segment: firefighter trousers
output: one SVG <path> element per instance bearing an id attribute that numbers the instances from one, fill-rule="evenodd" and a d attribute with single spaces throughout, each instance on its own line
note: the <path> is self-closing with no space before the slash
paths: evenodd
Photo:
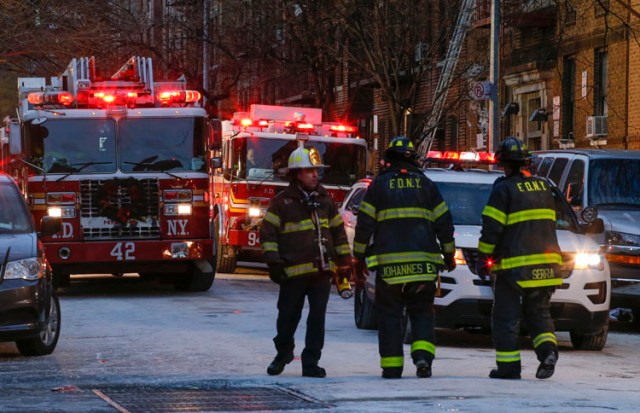
<path id="1" fill-rule="evenodd" d="M 404 365 L 403 336 L 403 310 L 406 308 L 411 325 L 413 339 L 411 349 L 411 355 L 414 363 L 420 360 L 427 360 L 430 365 L 435 355 L 435 320 L 433 307 L 435 292 L 435 282 L 418 282 L 402 284 L 390 285 L 378 277 L 376 281 L 375 305 L 378 321 L 379 352 L 383 369 L 395 368 L 401 371 Z"/>
<path id="2" fill-rule="evenodd" d="M 522 288 L 515 283 L 508 274 L 501 274 L 496 277 L 494 288 L 494 302 L 492 312 L 492 336 L 496 352 L 496 358 L 499 366 L 504 363 L 504 366 L 520 364 L 519 342 L 520 324 L 521 316 L 533 341 L 534 347 L 538 359 L 541 363 L 551 350 L 557 352 L 557 342 L 554 332 L 554 325 L 550 313 L 550 299 L 556 287 Z"/>
<path id="3" fill-rule="evenodd" d="M 278 300 L 277 336 L 273 339 L 278 355 L 285 355 L 293 352 L 295 345 L 294 336 L 302 314 L 305 298 L 307 298 L 309 303 L 305 341 L 305 347 L 301 355 L 302 366 L 316 366 L 321 356 L 321 351 L 324 344 L 326 310 L 331 286 L 331 277 L 328 271 L 307 276 L 291 279 L 281 284 Z"/>

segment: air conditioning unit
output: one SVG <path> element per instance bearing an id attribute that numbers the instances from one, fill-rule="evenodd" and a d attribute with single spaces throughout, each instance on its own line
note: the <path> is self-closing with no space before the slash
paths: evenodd
<path id="1" fill-rule="evenodd" d="M 589 138 L 604 136 L 608 135 L 608 116 L 590 116 L 586 118 L 586 136 Z"/>

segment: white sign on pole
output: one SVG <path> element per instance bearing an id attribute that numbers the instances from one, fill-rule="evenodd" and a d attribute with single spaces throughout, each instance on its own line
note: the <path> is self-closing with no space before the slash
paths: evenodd
<path id="1" fill-rule="evenodd" d="M 581 87 L 581 94 L 582 98 L 586 98 L 588 93 L 587 84 L 588 75 L 586 70 L 582 72 Z"/>
<path id="2" fill-rule="evenodd" d="M 493 92 L 493 84 L 489 81 L 479 81 L 474 83 L 473 83 L 470 91 L 470 95 L 473 99 L 478 100 L 488 100 L 492 98 Z"/>
<path id="3" fill-rule="evenodd" d="M 554 120 L 553 123 L 553 136 L 554 138 L 558 138 L 560 135 L 560 121 L 558 120 Z"/>
<path id="4" fill-rule="evenodd" d="M 560 105 L 561 103 L 560 96 L 554 96 L 553 99 L 553 111 L 552 116 L 553 120 L 560 120 L 560 112 L 561 110 Z"/>
<path id="5" fill-rule="evenodd" d="M 378 115 L 373 115 L 373 133 L 376 134 L 378 133 Z"/>

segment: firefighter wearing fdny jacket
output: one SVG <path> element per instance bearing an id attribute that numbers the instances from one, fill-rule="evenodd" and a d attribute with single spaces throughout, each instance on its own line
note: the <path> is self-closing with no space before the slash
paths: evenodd
<path id="1" fill-rule="evenodd" d="M 562 260 L 556 236 L 555 225 L 556 218 L 555 203 L 548 181 L 537 177 L 525 176 L 521 171 L 528 156 L 526 149 L 520 141 L 513 137 L 508 137 L 501 144 L 496 152 L 496 160 L 504 169 L 506 177 L 497 179 L 483 214 L 483 226 L 478 248 L 479 254 L 477 272 L 484 280 L 492 271 L 496 275 L 494 285 L 494 301 L 492 313 L 492 332 L 496 353 L 497 368 L 490 372 L 490 378 L 509 379 L 520 379 L 521 359 L 518 343 L 520 314 L 521 310 L 532 338 L 536 354 L 540 363 L 536 373 L 536 378 L 545 379 L 553 375 L 558 356 L 558 346 L 549 309 L 551 296 L 556 287 L 562 283 L 558 270 Z"/>
<path id="2" fill-rule="evenodd" d="M 326 377 L 326 371 L 318 365 L 324 343 L 326 308 L 330 291 L 331 281 L 336 270 L 340 281 L 351 276 L 349 264 L 352 259 L 341 216 L 325 188 L 318 183 L 318 170 L 325 167 L 316 148 L 305 148 L 301 145 L 289 156 L 288 167 L 291 180 L 289 187 L 273 198 L 261 226 L 260 236 L 264 258 L 269 267 L 270 278 L 280 285 L 278 303 L 277 334 L 274 339 L 277 355 L 267 369 L 268 375 L 279 375 L 294 358 L 294 335 L 300 320 L 306 296 L 309 302 L 305 346 L 301 356 L 303 377 Z"/>
<path id="3" fill-rule="evenodd" d="M 384 155 L 388 167 L 371 183 L 360 206 L 354 244 L 354 253 L 359 260 L 365 259 L 369 270 L 376 270 L 375 306 L 379 323 L 379 348 L 383 378 L 401 378 L 404 364 L 403 339 L 401 331 L 402 315 L 405 307 L 409 315 L 414 340 L 411 346 L 411 353 L 418 377 L 430 377 L 432 361 L 435 356 L 435 344 L 433 304 L 439 270 L 444 267 L 451 271 L 455 268 L 454 251 L 454 229 L 451 215 L 436 186 L 417 168 L 413 143 L 406 137 L 400 136 L 392 140 Z"/>

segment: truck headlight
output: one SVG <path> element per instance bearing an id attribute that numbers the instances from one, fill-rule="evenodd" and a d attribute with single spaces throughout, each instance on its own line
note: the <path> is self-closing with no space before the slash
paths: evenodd
<path id="1" fill-rule="evenodd" d="M 581 253 L 576 253 L 574 260 L 574 269 L 594 269 L 603 270 L 603 262 L 602 257 L 599 253 L 583 252 Z"/>
<path id="2" fill-rule="evenodd" d="M 15 279 L 36 280 L 43 277 L 45 268 L 44 263 L 40 258 L 28 258 L 20 260 L 8 262 L 6 270 L 5 269 L 4 279 Z"/>
<path id="3" fill-rule="evenodd" d="M 56 206 L 57 207 L 48 207 L 47 212 L 48 215 L 53 217 L 68 218 L 74 218 L 76 214 L 75 206 L 64 206 L 60 207 Z"/>
<path id="4" fill-rule="evenodd" d="M 170 216 L 185 215 L 192 215 L 192 204 L 164 204 L 164 215 Z"/>
<path id="5" fill-rule="evenodd" d="M 258 207 L 250 207 L 249 210 L 249 217 L 258 217 L 262 216 L 262 210 Z"/>
<path id="6" fill-rule="evenodd" d="M 614 231 L 606 231 L 605 234 L 607 244 L 611 245 L 626 246 L 640 246 L 640 235 L 634 234 L 625 233 Z"/>

